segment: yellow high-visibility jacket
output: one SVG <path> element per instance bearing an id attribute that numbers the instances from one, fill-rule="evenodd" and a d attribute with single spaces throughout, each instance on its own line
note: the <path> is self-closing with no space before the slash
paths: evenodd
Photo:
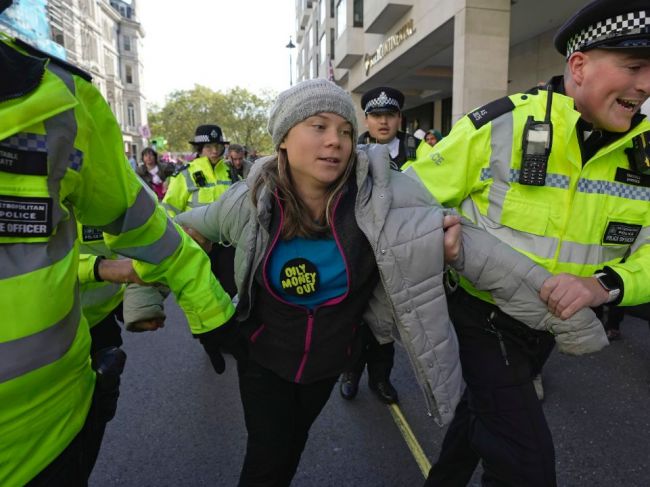
<path id="1" fill-rule="evenodd" d="M 78 224 L 78 237 L 80 241 L 80 254 L 78 274 L 80 293 L 80 301 L 83 314 L 88 322 L 89 327 L 93 327 L 109 315 L 120 303 L 123 299 L 125 285 L 116 283 L 96 280 L 94 270 L 95 264 L 98 258 L 119 258 L 105 244 L 102 232 L 94 228 Z"/>
<path id="2" fill-rule="evenodd" d="M 199 157 L 189 163 L 186 167 L 170 178 L 169 186 L 162 203 L 169 215 L 173 217 L 189 209 L 206 205 L 219 199 L 222 194 L 226 192 L 233 183 L 229 174 L 229 168 L 225 160 L 221 159 L 214 167 L 207 157 Z"/>
<path id="3" fill-rule="evenodd" d="M 134 270 L 144 281 L 162 281 L 172 289 L 185 312 L 193 333 L 205 333 L 225 323 L 235 311 L 228 298 L 212 275 L 206 255 L 187 235 L 174 225 L 139 182 L 125 158 L 120 128 L 103 97 L 82 73 L 3 37 L 0 41 L 0 71 L 11 91 L 0 93 L 0 304 L 4 314 L 0 333 L 0 486 L 20 486 L 29 481 L 63 451 L 84 425 L 94 389 L 95 376 L 90 364 L 88 323 L 80 312 L 78 281 L 79 247 L 75 215 L 81 223 L 102 230 L 109 249 L 135 259 Z"/>
<path id="4" fill-rule="evenodd" d="M 565 272 L 587 277 L 607 266 L 620 276 L 625 286 L 621 305 L 634 305 L 650 300 L 650 178 L 633 171 L 625 151 L 633 146 L 633 139 L 650 130 L 650 123 L 641 116 L 636 117 L 630 130 L 601 149 L 583 165 L 576 126 L 581 114 L 574 109 L 574 99 L 555 92 L 552 99 L 552 145 L 544 187 L 519 184 L 524 126 L 529 116 L 539 121 L 544 120 L 548 93 L 541 89 L 537 93 L 517 94 L 493 102 L 467 115 L 457 122 L 451 133 L 435 146 L 430 154 L 412 164 L 406 173 L 414 173 L 443 205 L 455 207 L 486 230 L 553 273 Z M 489 296 L 482 294 L 463 283 L 468 291 L 487 300 Z"/>

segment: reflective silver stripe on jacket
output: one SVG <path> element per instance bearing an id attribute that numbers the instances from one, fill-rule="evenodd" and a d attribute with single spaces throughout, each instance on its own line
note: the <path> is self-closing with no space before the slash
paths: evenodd
<path id="1" fill-rule="evenodd" d="M 619 260 L 623 258 L 630 247 L 626 244 L 622 245 L 602 246 L 599 244 L 585 244 L 563 241 L 558 258 L 558 262 L 579 263 L 589 265 L 597 265 L 614 260 Z"/>
<path id="2" fill-rule="evenodd" d="M 639 234 L 630 248 L 630 253 L 636 252 L 641 246 L 646 244 L 650 244 L 650 227 L 643 227 Z"/>
<path id="3" fill-rule="evenodd" d="M 194 181 L 188 169 L 182 172 L 186 182 L 187 190 L 191 195 L 190 199 L 187 203 L 187 208 L 194 208 L 198 206 L 203 206 L 199 204 L 199 187 L 195 185 Z M 175 212 L 179 214 L 179 211 Z"/>
<path id="4" fill-rule="evenodd" d="M 193 179 L 190 174 L 188 169 L 184 170 L 182 173 L 185 179 L 188 192 L 192 192 L 198 190 L 198 188 L 195 184 Z"/>
<path id="5" fill-rule="evenodd" d="M 61 207 L 60 200 L 60 183 L 66 172 L 70 155 L 75 149 L 74 144 L 77 133 L 77 126 L 74 114 L 74 109 L 69 109 L 44 121 L 45 128 L 48 140 L 48 193 L 53 200 L 52 225 L 56 228 L 63 216 L 67 216 Z M 62 79 L 74 95 L 74 84 L 70 74 L 54 66 L 52 72 Z"/>
<path id="6" fill-rule="evenodd" d="M 145 188 L 141 188 L 137 195 L 133 204 L 118 218 L 109 224 L 99 227 L 102 231 L 112 235 L 118 235 L 140 227 L 145 224 L 155 212 L 156 204 L 151 197 Z"/>
<path id="7" fill-rule="evenodd" d="M 100 305 L 109 301 L 116 295 L 120 293 L 124 285 L 115 283 L 107 283 L 109 282 L 103 284 L 105 285 L 95 287 L 82 289 L 81 294 L 81 303 L 82 309 L 87 307 Z"/>
<path id="8" fill-rule="evenodd" d="M 467 198 L 461 205 L 462 212 L 469 218 L 476 222 L 479 226 L 502 241 L 514 248 L 531 253 L 542 258 L 553 259 L 557 250 L 559 242 L 557 238 L 546 237 L 518 231 L 495 222 L 480 213 L 471 198 Z"/>
<path id="9" fill-rule="evenodd" d="M 178 214 L 182 212 L 181 210 L 170 204 L 166 202 L 161 202 L 162 206 L 167 210 L 169 210 L 173 212 L 174 214 Z"/>
<path id="10" fill-rule="evenodd" d="M 75 245 L 77 228 L 75 220 L 72 218 L 59 224 L 55 234 L 51 236 L 47 242 L 35 243 L 27 243 L 5 244 L 0 245 L 0 279 L 7 279 L 30 273 L 54 265 L 68 255 Z"/>
<path id="11" fill-rule="evenodd" d="M 207 205 L 209 203 L 200 203 L 199 200 L 199 191 L 197 190 L 193 192 L 190 201 L 186 205 L 190 208 L 195 208 L 201 206 Z"/>
<path id="12" fill-rule="evenodd" d="M 67 353 L 74 341 L 80 320 L 80 311 L 78 290 L 74 289 L 75 298 L 70 312 L 59 322 L 37 333 L 11 341 L 0 343 L 0 383 L 10 380 L 52 363 L 58 360 Z"/>
<path id="13" fill-rule="evenodd" d="M 492 122 L 491 137 L 491 152 L 489 164 L 490 172 L 494 179 L 493 183 L 490 187 L 488 197 L 489 204 L 487 213 L 489 218 L 496 222 L 501 221 L 501 214 L 503 206 L 505 194 L 509 187 L 507 183 L 509 180 L 511 161 L 511 149 L 513 134 L 513 117 L 511 112 L 506 113 Z"/>
<path id="14" fill-rule="evenodd" d="M 160 264 L 166 258 L 172 255 L 181 243 L 181 237 L 170 219 L 168 217 L 166 227 L 164 233 L 157 241 L 145 246 L 132 247 L 126 248 L 113 248 L 112 250 L 121 255 L 152 264 Z"/>

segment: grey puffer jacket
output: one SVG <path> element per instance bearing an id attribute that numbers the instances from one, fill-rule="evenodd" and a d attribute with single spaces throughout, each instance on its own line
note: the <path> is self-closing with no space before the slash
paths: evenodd
<path id="1" fill-rule="evenodd" d="M 443 282 L 443 209 L 417 180 L 389 169 L 389 152 L 384 145 L 359 146 L 355 175 L 358 189 L 355 208 L 356 221 L 373 249 L 381 278 L 368 304 L 364 319 L 380 342 L 390 341 L 395 328 L 406 350 L 431 413 L 440 425 L 449 422 L 462 392 L 462 377 L 456 337 L 448 315 Z M 603 328 L 590 310 L 582 312 L 569 322 L 553 320 L 538 297 L 539 286 L 550 275 L 524 256 L 506 246 L 490 235 L 467 222 L 463 227 L 463 255 L 457 262 L 459 270 L 477 287 L 491 291 L 505 312 L 535 328 L 547 329 L 557 323 L 571 330 L 589 330 L 587 334 L 577 331 L 582 347 L 580 353 L 598 350 L 606 344 L 606 337 L 603 342 L 592 329 Z M 214 242 L 230 241 L 236 245 L 235 277 L 240 299 L 237 311 L 238 319 L 245 320 L 250 314 L 250 296 L 256 271 L 269 244 L 272 201 L 272 192 L 267 187 L 260 190 L 254 206 L 250 191 L 267 159 L 256 162 L 247 180 L 234 185 L 215 203 L 178 215 L 177 223 L 193 228 Z"/>

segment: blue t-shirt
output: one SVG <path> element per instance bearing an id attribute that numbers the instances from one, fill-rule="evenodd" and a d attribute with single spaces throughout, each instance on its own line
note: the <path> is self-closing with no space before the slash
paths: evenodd
<path id="1" fill-rule="evenodd" d="M 309 239 L 297 237 L 287 241 L 279 240 L 274 248 L 270 257 L 266 272 L 274 291 L 283 299 L 291 303 L 301 305 L 311 309 L 331 299 L 341 296 L 347 292 L 348 284 L 345 263 L 334 238 L 320 239 Z"/>

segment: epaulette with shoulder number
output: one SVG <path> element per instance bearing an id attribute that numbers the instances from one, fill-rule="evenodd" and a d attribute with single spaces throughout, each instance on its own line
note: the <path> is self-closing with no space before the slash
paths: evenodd
<path id="1" fill-rule="evenodd" d="M 493 101 L 467 114 L 467 116 L 474 125 L 477 130 L 491 121 L 508 112 L 514 110 L 515 106 L 511 99 L 507 96 Z"/>
<path id="2" fill-rule="evenodd" d="M 185 164 L 181 166 L 176 168 L 171 176 L 171 177 L 175 177 L 177 176 L 183 171 L 189 167 L 189 164 Z"/>
<path id="3" fill-rule="evenodd" d="M 17 38 L 15 40 L 15 44 L 32 56 L 49 59 L 53 63 L 71 73 L 80 77 L 89 82 L 93 81 L 91 74 L 72 64 L 48 53 L 44 52 Z"/>

